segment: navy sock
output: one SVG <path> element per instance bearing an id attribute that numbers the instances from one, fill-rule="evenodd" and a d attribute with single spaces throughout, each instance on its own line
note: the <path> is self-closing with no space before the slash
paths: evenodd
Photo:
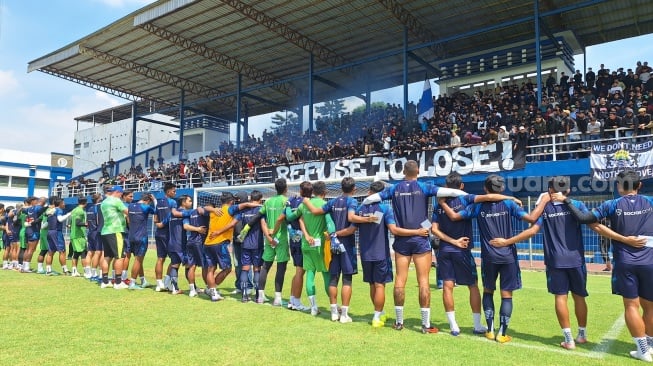
<path id="1" fill-rule="evenodd" d="M 512 302 L 512 298 L 502 298 L 501 302 L 500 313 L 500 323 L 502 331 L 501 330 L 501 335 L 506 336 L 506 331 L 508 327 L 512 312 L 513 305 Z"/>
<path id="2" fill-rule="evenodd" d="M 240 284 L 240 289 L 243 295 L 244 296 L 247 292 L 247 285 L 249 281 L 248 277 L 248 273 L 245 271 L 241 271 L 240 274 L 239 278 Z"/>
<path id="3" fill-rule="evenodd" d="M 178 268 L 176 267 L 171 267 L 170 272 L 170 276 L 171 282 L 173 285 L 173 287 L 176 291 L 178 288 L 177 282 L 178 278 Z"/>
<path id="4" fill-rule="evenodd" d="M 494 312 L 495 312 L 493 300 L 493 293 L 483 293 L 482 302 L 486 320 L 488 329 L 488 331 L 493 331 L 494 325 L 493 323 L 494 319 Z"/>
<path id="5" fill-rule="evenodd" d="M 256 291 L 260 290 L 259 289 L 260 272 L 258 271 L 254 271 L 253 278 L 253 285 Z M 248 277 L 248 283 L 249 281 L 249 276 Z M 249 271 L 248 274 L 249 275 Z"/>

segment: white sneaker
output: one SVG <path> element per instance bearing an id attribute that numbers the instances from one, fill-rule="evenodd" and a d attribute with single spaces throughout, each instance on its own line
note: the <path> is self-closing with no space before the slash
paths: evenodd
<path id="1" fill-rule="evenodd" d="M 77 272 L 73 272 L 71 276 L 72 277 L 81 277 L 81 275 Z"/>
<path id="2" fill-rule="evenodd" d="M 295 309 L 299 311 L 308 311 L 310 308 L 300 303 L 296 305 L 295 304 Z"/>
<path id="3" fill-rule="evenodd" d="M 311 310 L 311 314 L 312 316 L 316 316 L 320 314 L 320 310 L 316 307 L 312 307 Z"/>
<path id="4" fill-rule="evenodd" d="M 340 316 L 340 320 L 339 318 L 340 323 L 351 323 L 353 321 L 352 318 L 347 315 L 348 316 Z"/>
<path id="5" fill-rule="evenodd" d="M 117 290 L 128 289 L 129 287 L 126 283 L 122 282 L 118 284 L 116 284 L 113 286 L 115 290 Z"/>
<path id="6" fill-rule="evenodd" d="M 211 296 L 211 300 L 215 302 L 218 301 L 222 300 L 224 299 L 219 292 L 214 289 L 211 289 L 210 292 Z"/>
<path id="7" fill-rule="evenodd" d="M 132 281 L 129 285 L 128 288 L 130 290 L 143 290 L 143 288 L 135 284 L 136 283 Z"/>
<path id="8" fill-rule="evenodd" d="M 198 293 L 194 290 L 190 290 L 189 293 L 189 297 L 194 298 L 194 297 L 198 297 Z"/>
<path id="9" fill-rule="evenodd" d="M 155 289 L 156 292 L 163 292 L 167 291 L 167 287 L 165 287 L 165 284 L 162 288 L 160 285 L 157 285 Z"/>
<path id="10" fill-rule="evenodd" d="M 143 288 L 143 289 L 148 287 L 149 285 L 149 284 L 146 279 L 143 279 L 141 284 L 140 287 Z"/>
<path id="11" fill-rule="evenodd" d="M 331 313 L 331 320 L 335 322 L 339 320 L 340 318 L 339 314 L 337 313 Z"/>
<path id="12" fill-rule="evenodd" d="M 634 358 L 638 359 L 645 362 L 653 362 L 653 358 L 650 353 L 651 352 L 644 353 L 646 354 L 642 354 L 637 350 L 633 351 L 630 351 L 630 356 Z"/>
<path id="13" fill-rule="evenodd" d="M 272 304 L 274 306 L 282 306 L 283 304 L 282 299 L 280 298 L 275 298 Z"/>
<path id="14" fill-rule="evenodd" d="M 93 276 L 89 273 L 86 273 L 84 276 L 85 279 L 89 279 Z"/>
<path id="15" fill-rule="evenodd" d="M 104 289 L 105 288 L 112 288 L 113 286 L 114 285 L 110 282 L 106 283 L 101 283 L 100 288 Z"/>

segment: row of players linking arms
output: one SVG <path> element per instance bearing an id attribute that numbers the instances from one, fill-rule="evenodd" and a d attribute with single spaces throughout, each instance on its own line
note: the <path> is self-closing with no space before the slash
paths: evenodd
<path id="1" fill-rule="evenodd" d="M 118 186 L 108 188 L 104 201 L 97 195 L 87 208 L 86 198 L 79 198 L 79 206 L 65 215 L 63 202 L 54 196 L 50 205 L 30 198 L 23 209 L 2 208 L 4 234 L 11 259 L 22 257 L 22 270 L 29 273 L 31 256 L 40 241 L 39 272 L 52 274 L 52 256 L 58 251 L 63 271 L 67 272 L 62 224 L 71 216 L 70 242 L 74 253 L 71 275 L 78 276 L 77 261 L 81 256 L 86 277 L 99 282 L 101 288 L 138 289 L 148 287 L 143 272 L 143 260 L 148 247 L 147 224 L 149 214 L 154 215 L 157 258 L 155 290 L 180 294 L 177 271 L 183 263 L 191 298 L 203 293 L 216 302 L 223 298 L 217 288 L 232 270 L 230 243 L 237 263 L 236 286 L 244 301 L 268 302 L 264 292 L 268 272 L 276 261 L 274 306 L 282 306 L 282 290 L 287 264 L 291 257 L 296 270 L 292 283 L 288 309 L 320 314 L 316 298 L 315 277 L 319 271 L 323 276 L 333 322 L 350 323 L 349 306 L 352 294 L 352 275 L 357 273 L 359 252 L 364 282 L 369 283 L 374 312 L 372 327 L 385 326 L 385 285 L 394 280 L 395 330 L 403 330 L 405 289 L 410 261 L 414 263 L 417 276 L 422 333 L 438 333 L 430 321 L 430 302 L 431 234 L 439 237 L 438 264 L 443 284 L 443 301 L 452 336 L 461 334 L 454 312 L 453 285 L 468 286 L 475 333 L 500 343 L 509 342 L 508 328 L 513 311 L 512 294 L 522 286 L 515 245 L 542 230 L 548 291 L 556 297 L 555 309 L 564 338 L 560 346 L 571 351 L 587 341 L 586 271 L 581 224 L 588 224 L 596 232 L 613 240 L 613 293 L 623 298 L 626 324 L 637 346 L 630 356 L 651 363 L 653 339 L 646 331 L 653 328 L 653 198 L 638 194 L 642 184 L 636 171 L 619 172 L 617 185 L 620 196 L 590 211 L 581 202 L 568 198 L 570 184 L 569 177 L 553 177 L 531 214 L 523 210 L 518 199 L 501 194 L 506 187 L 502 176 L 487 175 L 483 195 L 466 194 L 460 174 L 450 173 L 443 188 L 417 181 L 418 164 L 411 160 L 404 165 L 405 180 L 389 186 L 382 182 L 373 182 L 361 205 L 353 198 L 355 179 L 343 178 L 341 196 L 325 202 L 325 182 L 302 182 L 299 197 L 288 198 L 285 179 L 275 181 L 276 195 L 263 202 L 261 191 L 220 195 L 220 208 L 209 204 L 195 209 L 189 196 L 176 197 L 175 185 L 169 183 L 164 187 L 165 197 L 156 201 L 151 194 L 143 194 L 138 202 L 131 202 L 134 195 Z M 473 247 L 471 219 L 476 219 L 480 234 L 483 287 L 482 297 L 478 287 L 477 267 L 471 252 Z M 574 339 L 566 306 L 569 291 L 575 303 L 578 331 Z M 513 237 L 512 216 L 533 224 Z M 499 278 L 499 327 L 495 327 L 494 293 Z M 207 288 L 201 291 L 195 284 L 196 267 L 200 267 Z M 25 227 L 26 248 L 21 251 L 17 232 Z M 433 195 L 438 198 L 431 220 L 428 216 L 428 203 Z M 394 235 L 394 277 L 392 269 L 389 232 Z M 309 307 L 300 303 L 304 278 Z M 611 229 L 598 222 L 603 218 L 611 219 Z M 129 280 L 127 274 L 130 257 L 135 257 Z M 165 277 L 162 270 L 167 257 L 171 259 Z M 340 283 L 341 306 L 336 302 Z M 359 249 L 353 235 L 358 229 Z M 481 308 L 487 324 L 481 324 Z M 6 258 L 5 267 L 13 266 Z"/>

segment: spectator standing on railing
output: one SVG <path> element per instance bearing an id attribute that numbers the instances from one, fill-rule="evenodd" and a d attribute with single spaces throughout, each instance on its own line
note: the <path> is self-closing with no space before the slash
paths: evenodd
<path id="1" fill-rule="evenodd" d="M 593 88 L 596 80 L 596 74 L 593 72 L 591 66 L 590 68 L 589 66 L 588 71 L 585 76 L 586 86 L 589 88 Z"/>

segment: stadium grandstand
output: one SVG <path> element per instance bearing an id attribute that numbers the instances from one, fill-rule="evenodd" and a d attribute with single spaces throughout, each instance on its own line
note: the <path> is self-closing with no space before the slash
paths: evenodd
<path id="1" fill-rule="evenodd" d="M 644 1 L 594 1 L 470 2 L 461 7 L 459 1 L 368 1 L 264 2 L 181 0 L 161 0 L 145 7 L 89 35 L 29 63 L 28 71 L 39 71 L 129 100 L 129 104 L 79 117 L 76 122 L 88 122 L 120 132 L 119 142 L 88 140 L 90 146 L 75 146 L 75 164 L 93 156 L 93 167 L 75 173 L 77 178 L 54 187 L 54 193 L 68 199 L 102 190 L 102 186 L 120 184 L 134 191 L 159 191 L 163 181 L 173 181 L 183 189 L 269 183 L 282 176 L 293 182 L 350 176 L 370 176 L 391 181 L 399 178 L 401 162 L 411 158 L 419 161 L 423 179 L 442 184 L 444 176 L 455 169 L 465 176 L 468 189 L 479 191 L 485 174 L 492 171 L 509 178 L 508 191 L 519 196 L 536 198 L 525 182 L 542 177 L 563 174 L 572 176 L 572 185 L 598 191 L 596 183 L 582 181 L 590 174 L 590 153 L 597 142 L 639 143 L 650 140 L 653 87 L 648 64 L 636 61 L 619 69 L 576 70 L 573 59 L 589 46 L 653 32 L 653 9 Z M 286 110 L 295 117 L 255 138 L 249 132 L 249 117 Z M 366 105 L 360 110 L 331 116 L 315 115 L 314 105 L 350 97 L 360 98 Z M 408 83 L 437 83 L 442 93 L 416 103 L 408 102 Z M 371 103 L 371 92 L 403 84 L 403 105 Z M 154 125 L 166 130 L 167 138 L 153 139 L 143 131 Z M 236 141 L 229 141 L 229 130 L 235 126 Z M 120 147 L 122 155 L 110 155 Z M 107 150 L 108 154 L 87 154 Z M 601 193 L 612 195 L 606 187 Z"/>

